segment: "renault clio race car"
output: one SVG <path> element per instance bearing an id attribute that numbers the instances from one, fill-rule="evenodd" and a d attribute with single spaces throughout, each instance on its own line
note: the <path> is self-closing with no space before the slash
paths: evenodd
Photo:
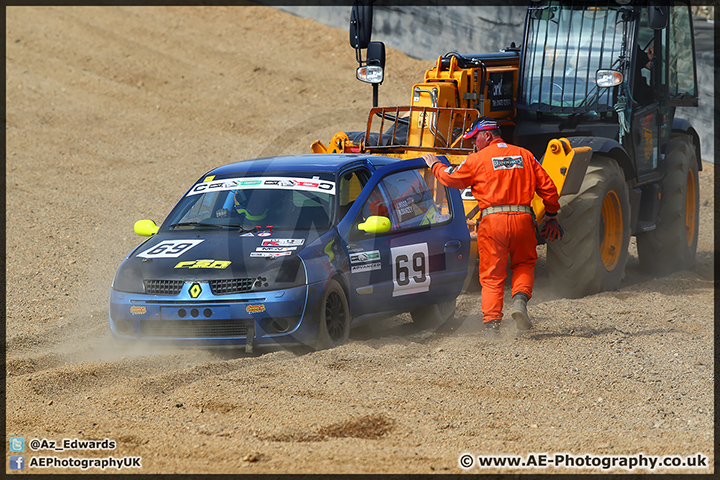
<path id="1" fill-rule="evenodd" d="M 110 330 L 117 339 L 201 346 L 241 345 L 251 352 L 255 346 L 306 344 L 322 350 L 346 342 L 352 324 L 376 316 L 410 312 L 413 320 L 423 326 L 444 321 L 453 313 L 468 271 L 470 240 L 459 191 L 439 185 L 422 159 L 402 160 L 388 157 L 347 154 L 325 154 L 263 158 L 236 162 L 207 172 L 188 190 L 159 227 L 151 220 L 136 221 L 135 233 L 151 237 L 134 249 L 120 264 L 112 284 L 109 302 Z"/>

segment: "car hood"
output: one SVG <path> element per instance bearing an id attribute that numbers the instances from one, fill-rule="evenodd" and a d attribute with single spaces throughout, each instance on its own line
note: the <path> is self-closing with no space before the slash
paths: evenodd
<path id="1" fill-rule="evenodd" d="M 300 235 L 292 232 L 280 232 L 269 235 L 258 234 L 246 235 L 230 231 L 204 233 L 199 236 L 196 231 L 185 234 L 181 232 L 161 233 L 154 236 L 134 250 L 125 261 L 132 264 L 132 268 L 140 273 L 144 280 L 152 279 L 197 281 L 242 278 L 254 278 L 282 268 L 286 270 L 289 266 L 294 271 L 300 269 L 299 253 L 319 236 L 313 232 L 304 232 Z"/>

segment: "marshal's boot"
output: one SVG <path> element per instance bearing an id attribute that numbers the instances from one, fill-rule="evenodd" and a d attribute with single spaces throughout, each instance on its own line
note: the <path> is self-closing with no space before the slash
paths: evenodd
<path id="1" fill-rule="evenodd" d="M 527 303 L 529 298 L 525 293 L 519 292 L 513 296 L 513 305 L 511 315 L 515 322 L 518 331 L 526 331 L 532 329 L 532 325 L 527 310 Z"/>

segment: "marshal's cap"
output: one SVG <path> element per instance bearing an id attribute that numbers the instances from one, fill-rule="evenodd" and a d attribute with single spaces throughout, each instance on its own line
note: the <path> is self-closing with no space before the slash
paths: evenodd
<path id="1" fill-rule="evenodd" d="M 471 138 L 479 132 L 481 131 L 497 129 L 499 128 L 499 124 L 495 120 L 490 117 L 480 117 L 474 121 L 468 131 L 463 135 L 462 139 L 467 139 Z"/>

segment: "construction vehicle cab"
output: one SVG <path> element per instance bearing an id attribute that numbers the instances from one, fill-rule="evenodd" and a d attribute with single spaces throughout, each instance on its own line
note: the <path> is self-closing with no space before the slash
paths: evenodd
<path id="1" fill-rule="evenodd" d="M 552 284 L 565 296 L 575 297 L 617 288 L 624 275 L 631 235 L 636 237 L 640 266 L 648 272 L 659 273 L 693 266 L 697 246 L 699 197 L 697 172 L 702 168 L 699 137 L 688 121 L 675 116 L 676 107 L 698 105 L 698 94 L 691 12 L 687 2 L 609 0 L 602 2 L 544 0 L 528 2 L 522 45 L 490 54 L 445 54 L 426 72 L 423 80 L 412 87 L 408 106 L 377 107 L 377 90 L 365 132 L 339 132 L 327 147 L 316 141 L 313 151 L 353 151 L 413 158 L 429 152 L 444 156 L 453 164 L 460 164 L 473 147 L 461 138 L 470 123 L 480 115 L 492 116 L 500 123 L 504 139 L 529 149 L 552 177 L 561 195 L 560 221 L 567 233 L 562 241 L 547 243 L 547 260 Z M 358 62 L 375 76 L 362 78 L 377 87 L 383 78 L 384 50 L 369 39 L 372 5 L 354 6 L 354 19 L 364 30 L 368 56 L 366 61 L 356 47 Z M 474 198 L 466 196 L 466 211 L 471 234 L 477 219 Z M 533 205 L 538 221 L 543 217 L 542 203 L 537 198 Z"/>

